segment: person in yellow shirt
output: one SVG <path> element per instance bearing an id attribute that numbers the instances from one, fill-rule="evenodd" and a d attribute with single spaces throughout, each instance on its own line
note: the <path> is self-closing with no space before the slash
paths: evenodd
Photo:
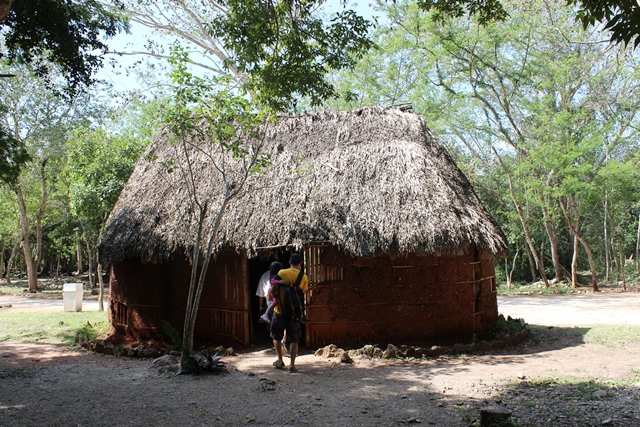
<path id="1" fill-rule="evenodd" d="M 290 361 L 289 372 L 297 372 L 295 361 L 298 351 L 298 344 L 302 333 L 300 313 L 298 317 L 295 313 L 289 313 L 285 306 L 296 300 L 296 290 L 294 289 L 297 285 L 302 291 L 300 294 L 307 294 L 309 283 L 307 275 L 302 272 L 302 256 L 297 253 L 293 253 L 289 260 L 290 268 L 279 271 L 277 276 L 272 280 L 272 284 L 279 286 L 277 304 L 274 308 L 274 313 L 271 324 L 270 330 L 270 334 L 277 352 L 278 359 L 273 365 L 278 369 L 284 369 L 285 365 L 283 361 L 283 345 L 282 341 L 286 333 L 286 342 L 289 346 Z M 285 290 L 285 287 L 288 287 L 289 296 Z M 304 295 L 300 296 L 304 300 Z"/>

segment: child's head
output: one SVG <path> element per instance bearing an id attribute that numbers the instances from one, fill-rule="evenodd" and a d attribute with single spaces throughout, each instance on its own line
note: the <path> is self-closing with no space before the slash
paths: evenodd
<path id="1" fill-rule="evenodd" d="M 277 261 L 275 261 L 271 263 L 270 268 L 270 276 L 271 278 L 277 275 L 279 271 L 283 269 L 283 267 L 281 263 Z"/>

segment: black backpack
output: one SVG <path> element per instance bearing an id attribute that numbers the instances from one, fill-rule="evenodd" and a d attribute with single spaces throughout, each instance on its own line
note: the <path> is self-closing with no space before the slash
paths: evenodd
<path id="1" fill-rule="evenodd" d="M 295 282 L 291 286 L 285 285 L 283 288 L 284 300 L 282 304 L 284 318 L 286 323 L 300 322 L 303 317 L 304 311 L 304 293 L 300 286 L 301 281 L 304 274 L 302 270 L 301 270 Z"/>

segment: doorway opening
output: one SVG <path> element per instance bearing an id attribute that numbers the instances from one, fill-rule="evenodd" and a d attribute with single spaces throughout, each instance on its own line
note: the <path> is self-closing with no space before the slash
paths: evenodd
<path id="1" fill-rule="evenodd" d="M 268 271 L 272 262 L 279 261 L 283 266 L 283 268 L 288 268 L 291 251 L 287 250 L 269 253 L 263 256 L 248 260 L 248 275 L 250 295 L 250 309 L 252 345 L 264 345 L 266 346 L 271 344 L 271 339 L 269 333 L 269 323 L 262 323 L 259 319 L 261 314 L 260 307 L 260 299 L 256 294 L 261 276 Z"/>

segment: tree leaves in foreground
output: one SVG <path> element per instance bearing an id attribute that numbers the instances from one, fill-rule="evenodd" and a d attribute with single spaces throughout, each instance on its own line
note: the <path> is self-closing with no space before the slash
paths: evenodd
<path id="1" fill-rule="evenodd" d="M 51 70 L 51 63 L 61 68 L 68 82 L 68 89 L 73 91 L 81 86 L 89 86 L 93 81 L 92 76 L 95 71 L 102 66 L 103 56 L 107 49 L 106 44 L 100 38 L 113 36 L 118 32 L 127 28 L 122 16 L 102 5 L 99 1 L 91 0 L 80 1 L 66 0 L 17 0 L 13 4 L 9 13 L 4 21 L 0 20 L 0 28 L 7 53 L 6 57 L 10 62 L 32 64 L 37 74 L 45 78 Z"/>

